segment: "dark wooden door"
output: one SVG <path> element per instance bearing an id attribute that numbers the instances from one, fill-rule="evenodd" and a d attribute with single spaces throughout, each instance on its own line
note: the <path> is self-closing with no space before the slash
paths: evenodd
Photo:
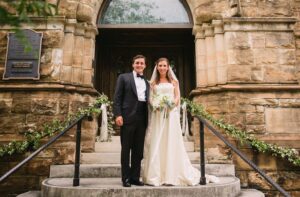
<path id="1" fill-rule="evenodd" d="M 195 85 L 194 47 L 194 39 L 190 29 L 169 29 L 165 30 L 157 29 L 100 29 L 96 44 L 96 56 L 95 79 L 94 83 L 97 90 L 106 94 L 112 99 L 113 97 L 117 78 L 119 74 L 132 71 L 132 57 L 138 54 L 143 54 L 147 59 L 145 73 L 147 79 L 150 79 L 156 60 L 160 57 L 167 57 L 174 68 L 175 73 L 179 79 L 182 96 L 187 97 Z"/>

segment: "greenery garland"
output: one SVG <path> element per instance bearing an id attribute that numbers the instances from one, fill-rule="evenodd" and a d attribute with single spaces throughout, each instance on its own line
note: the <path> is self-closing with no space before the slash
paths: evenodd
<path id="1" fill-rule="evenodd" d="M 224 123 L 224 121 L 222 120 L 215 119 L 212 115 L 207 112 L 201 104 L 197 104 L 187 99 L 183 98 L 182 99 L 182 103 L 185 102 L 187 103 L 187 110 L 194 115 L 197 115 L 202 117 L 210 121 L 212 124 L 225 131 L 226 134 L 236 139 L 242 143 L 245 143 L 250 145 L 256 149 L 260 152 L 265 153 L 270 153 L 274 156 L 279 157 L 286 159 L 294 165 L 296 166 L 300 166 L 300 161 L 299 152 L 295 149 L 282 147 L 274 144 L 270 144 L 263 141 L 257 139 L 252 135 L 246 132 L 241 130 L 230 124 Z"/>
<path id="2" fill-rule="evenodd" d="M 85 109 L 79 109 L 78 113 L 73 114 L 69 114 L 66 119 L 62 121 L 55 119 L 51 122 L 43 125 L 41 130 L 37 131 L 29 130 L 24 134 L 25 140 L 21 141 L 13 141 L 6 144 L 0 146 L 0 157 L 7 155 L 11 155 L 15 153 L 19 153 L 20 154 L 29 151 L 36 150 L 40 145 L 41 139 L 54 135 L 55 133 L 63 130 L 76 120 L 83 115 L 91 116 L 93 115 L 98 116 L 101 112 L 100 108 L 101 104 L 106 104 L 110 109 L 112 104 L 109 100 L 107 96 L 103 94 L 101 94 L 92 105 Z M 108 119 L 108 126 L 111 130 L 113 126 L 113 118 L 110 112 Z"/>

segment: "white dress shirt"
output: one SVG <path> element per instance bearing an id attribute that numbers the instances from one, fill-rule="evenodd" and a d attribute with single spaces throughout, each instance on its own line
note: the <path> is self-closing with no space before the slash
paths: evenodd
<path id="1" fill-rule="evenodd" d="M 133 70 L 134 79 L 137 91 L 138 101 L 140 101 L 145 102 L 146 100 L 146 85 L 145 80 L 139 77 L 137 77 L 137 73 L 134 71 Z"/>

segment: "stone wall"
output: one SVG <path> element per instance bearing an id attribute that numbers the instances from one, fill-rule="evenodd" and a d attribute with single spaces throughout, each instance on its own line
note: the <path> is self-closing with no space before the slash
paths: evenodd
<path id="1" fill-rule="evenodd" d="M 242 16 L 247 17 L 289 17 L 294 16 L 294 14 L 293 10 L 295 7 L 295 2 L 297 2 L 297 0 L 278 0 L 274 1 L 266 0 L 242 0 L 240 1 L 241 7 L 241 12 Z"/>
<path id="2" fill-rule="evenodd" d="M 4 95 L 6 100 L 0 100 L 6 111 L 6 106 L 13 107 L 8 113 L 26 113 L 26 118 L 32 115 L 32 121 L 37 121 L 33 116 L 39 112 L 34 111 L 46 108 L 50 111 L 47 112 L 48 118 L 59 116 L 66 116 L 70 111 L 68 108 L 65 113 L 61 113 L 59 108 L 63 102 L 67 102 L 66 105 L 73 105 L 72 111 L 74 112 L 78 106 L 72 104 L 80 101 L 86 105 L 93 100 L 97 92 L 93 87 L 93 78 L 94 72 L 93 63 L 95 47 L 95 37 L 97 33 L 97 29 L 93 23 L 91 15 L 96 15 L 94 11 L 94 4 L 101 3 L 98 1 L 85 1 L 79 4 L 79 1 L 59 1 L 58 5 L 59 11 L 59 16 L 51 17 L 46 19 L 37 17 L 32 18 L 33 23 L 24 25 L 22 28 L 32 29 L 43 34 L 42 46 L 40 62 L 40 80 L 36 81 L 28 80 L 2 80 L 7 50 L 7 33 L 12 31 L 11 27 L 6 26 L 0 27 L 0 96 Z M 26 120 L 17 116 L 11 115 L 23 125 L 27 124 Z M 63 100 L 60 98 L 65 94 L 71 94 L 74 96 L 64 96 Z M 5 130 L 4 125 L 0 125 L 0 131 Z M 15 99 L 15 94 L 19 95 L 19 99 Z M 58 3 L 56 0 L 51 3 Z M 51 98 L 48 102 L 49 94 Z M 85 99 L 88 95 L 89 99 Z M 20 105 L 21 109 L 17 109 Z M 1 113 L 3 117 L 6 115 Z"/>
<path id="3" fill-rule="evenodd" d="M 95 37 L 98 32 L 94 22 L 98 12 L 93 9 L 102 1 L 71 1 L 67 0 L 59 1 L 53 0 L 52 3 L 58 3 L 59 15 L 54 17 L 50 17 L 46 19 L 37 17 L 32 18 L 33 23 L 24 25 L 23 28 L 32 29 L 43 34 L 42 46 L 40 62 L 40 80 L 35 81 L 29 80 L 2 80 L 7 49 L 7 33 L 11 31 L 11 27 L 4 26 L 0 28 L 0 143 L 5 144 L 13 140 L 21 140 L 25 131 L 32 129 L 40 129 L 42 125 L 55 119 L 62 119 L 66 118 L 68 113 L 73 113 L 93 102 L 97 94 L 93 86 L 93 80 L 94 72 L 93 63 L 95 47 Z M 73 128 L 67 135 L 61 138 L 58 142 L 51 146 L 10 178 L 1 186 L 0 190 L 1 194 L 15 193 L 19 193 L 30 190 L 39 190 L 41 181 L 49 175 L 50 164 L 68 164 L 74 162 L 75 133 Z M 82 145 L 82 151 L 87 152 L 93 151 L 97 128 L 97 120 L 92 122 L 83 122 Z M 3 174 L 26 157 L 21 155 L 15 156 L 1 158 L 0 165 L 0 173 Z"/>
<path id="4" fill-rule="evenodd" d="M 63 17 L 55 17 L 48 20 L 47 22 L 39 18 L 34 19 L 34 25 L 23 27 L 32 29 L 38 32 L 42 32 L 43 34 L 40 68 L 41 79 L 37 83 L 54 82 L 62 84 L 78 85 L 92 88 L 93 84 L 92 82 L 94 71 L 92 65 L 92 61 L 94 58 L 95 44 L 95 36 L 97 30 L 88 26 L 83 25 L 71 20 L 67 20 Z M 7 33 L 11 31 L 10 29 L 5 27 L 0 30 L 0 77 L 2 80 L 4 69 L 5 59 L 6 57 Z M 9 81 L 1 81 L 0 85 L 9 83 Z"/>
<path id="5" fill-rule="evenodd" d="M 211 21 L 213 19 L 220 19 L 226 17 L 236 16 L 249 17 L 291 17 L 295 16 L 294 13 L 295 8 L 297 8 L 298 0 L 278 0 L 274 1 L 268 0 L 216 0 L 218 1 L 212 0 L 187 0 L 188 3 L 192 11 L 195 21 L 199 24 L 205 22 Z"/>
<path id="6" fill-rule="evenodd" d="M 285 83 L 297 84 L 295 58 L 295 39 L 293 31 L 293 20 L 273 18 L 275 19 L 262 19 L 265 21 L 261 23 L 260 19 L 252 21 L 242 21 L 231 23 L 228 27 L 228 32 L 226 32 L 226 23 L 225 26 L 225 42 L 228 60 L 227 64 L 228 66 L 228 82 L 233 83 L 239 83 L 243 82 L 260 84 Z"/>
<path id="7" fill-rule="evenodd" d="M 298 21 L 295 26 L 294 30 L 295 34 L 296 50 L 296 74 L 298 82 L 299 84 L 300 82 L 300 49 L 300 25 L 299 21 L 300 17 L 300 2 L 299 0 L 295 0 L 294 12 L 294 16 L 298 19 Z"/>
<path id="8" fill-rule="evenodd" d="M 194 101 L 203 104 L 216 118 L 220 118 L 254 135 L 259 139 L 286 147 L 300 149 L 298 144 L 300 136 L 299 123 L 299 97 L 300 99 L 298 48 L 299 30 L 299 24 L 296 19 L 299 15 L 299 1 L 241 1 L 227 1 L 231 4 L 227 8 L 220 6 L 222 1 L 203 1 L 195 8 L 195 23 L 193 31 L 195 38 L 197 81 L 197 89 L 192 92 Z M 245 163 L 229 150 L 224 143 L 218 139 L 209 131 L 205 129 L 206 151 L 206 158 L 208 163 L 234 163 L 243 187 L 254 187 L 263 191 L 269 196 L 275 196 L 280 195 Z M 294 196 L 299 196 L 298 182 L 300 169 L 293 166 L 286 161 L 267 154 L 261 154 L 247 146 L 241 144 L 231 138 L 227 138 L 269 175 L 280 184 Z M 199 149 L 199 124 L 194 120 L 193 126 L 196 149 Z M 296 183 L 293 187 L 291 181 Z"/>
<path id="9" fill-rule="evenodd" d="M 88 94 L 65 91 L 52 91 L 46 90 L 42 91 L 25 90 L 5 91 L 1 91 L 0 96 L 0 144 L 6 144 L 11 141 L 16 140 L 23 140 L 25 131 L 32 130 L 40 130 L 44 124 L 51 122 L 54 119 L 64 120 L 68 113 L 75 113 L 80 108 L 86 107 L 89 103 L 93 102 L 94 98 Z M 49 147 L 26 165 L 1 185 L 0 190 L 1 194 L 4 194 L 13 192 L 18 193 L 30 190 L 39 190 L 39 186 L 42 180 L 49 176 L 50 165 L 57 164 L 69 164 L 74 162 L 75 136 L 75 131 L 76 127 L 74 127 L 54 144 Z M 95 139 L 97 127 L 97 120 L 92 122 L 84 121 L 82 128 L 82 151 L 93 151 Z M 14 154 L 13 156 L 6 156 L 1 158 L 0 165 L 0 174 L 2 175 L 16 165 L 29 154 L 23 155 Z M 45 143 L 48 139 L 44 139 L 41 143 Z"/>
<path id="10" fill-rule="evenodd" d="M 222 20 L 214 20 L 210 23 L 206 23 L 194 26 L 194 34 L 196 37 L 196 52 L 197 86 L 202 87 L 214 86 L 228 83 L 247 84 L 298 84 L 296 58 L 296 49 L 294 32 L 293 28 L 296 20 L 292 18 L 270 18 L 266 19 L 258 18 L 234 18 L 230 17 Z"/>
<path id="11" fill-rule="evenodd" d="M 254 135 L 261 140 L 283 146 L 299 149 L 298 141 L 300 137 L 299 116 L 299 66 L 297 60 L 298 48 L 297 44 L 298 37 L 294 35 L 298 28 L 295 18 L 288 18 L 293 15 L 294 5 L 292 1 L 287 1 L 283 3 L 267 1 L 241 1 L 240 13 L 243 17 L 239 18 L 227 17 L 220 19 L 216 16 L 212 16 L 211 21 L 205 21 L 199 10 L 198 24 L 194 26 L 194 34 L 196 38 L 196 51 L 197 89 L 192 92 L 195 102 L 202 103 L 216 118 L 220 118 Z M 237 156 L 230 151 L 222 142 L 206 130 L 206 158 L 209 163 L 234 163 L 243 187 L 255 187 L 265 192 L 269 196 L 275 196 L 279 194 Z M 261 154 L 247 146 L 241 144 L 231 138 L 227 138 L 234 144 L 262 169 L 294 196 L 299 195 L 298 181 L 299 177 L 299 168 L 294 167 L 286 161 L 279 159 L 267 154 Z M 195 133 L 196 148 L 199 148 L 199 134 Z M 199 130 L 198 123 L 193 122 L 194 132 Z M 275 13 L 269 5 L 273 5 L 278 8 Z M 297 184 L 291 186 L 292 181 Z M 248 16 L 252 18 L 243 18 Z"/>
<path id="12" fill-rule="evenodd" d="M 291 147 L 300 150 L 299 142 L 300 138 L 299 132 L 300 94 L 300 90 L 285 90 L 283 89 L 275 91 L 270 88 L 265 88 L 264 91 L 255 91 L 249 87 L 248 89 L 241 86 L 239 91 L 233 89 L 233 87 L 227 86 L 217 92 L 212 90 L 210 93 L 207 92 L 195 97 L 194 101 L 204 104 L 205 108 L 217 118 L 221 118 L 225 121 L 236 126 L 241 129 L 253 134 L 259 139 L 270 143 L 274 143 L 286 147 Z M 274 196 L 278 193 L 269 185 L 243 161 L 237 155 L 233 154 L 227 147 L 210 132 L 206 130 L 205 133 L 207 161 L 210 163 L 230 163 L 232 160 L 236 167 L 237 176 L 241 179 L 241 183 L 243 187 L 254 187 L 266 192 L 270 196 Z M 299 172 L 300 168 L 297 168 L 285 160 L 274 157 L 268 154 L 259 153 L 247 145 L 238 143 L 231 138 L 228 139 L 243 152 L 250 159 L 287 190 L 291 190 L 292 197 L 299 195 Z M 198 123 L 194 121 L 194 130 L 199 131 Z M 196 141 L 199 141 L 199 135 L 195 132 Z"/>

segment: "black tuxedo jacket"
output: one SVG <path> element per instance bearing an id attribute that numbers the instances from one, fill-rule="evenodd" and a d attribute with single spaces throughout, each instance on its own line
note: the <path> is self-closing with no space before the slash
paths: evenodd
<path id="1" fill-rule="evenodd" d="M 133 123 L 136 119 L 136 114 L 138 103 L 137 91 L 134 79 L 133 71 L 129 73 L 127 73 L 121 74 L 118 78 L 117 83 L 115 91 L 114 100 L 113 111 L 115 116 L 122 116 L 123 118 L 124 124 Z M 146 85 L 146 101 L 148 101 L 149 95 L 149 84 L 146 79 L 145 81 Z M 146 119 L 148 115 L 148 112 L 146 112 Z"/>

